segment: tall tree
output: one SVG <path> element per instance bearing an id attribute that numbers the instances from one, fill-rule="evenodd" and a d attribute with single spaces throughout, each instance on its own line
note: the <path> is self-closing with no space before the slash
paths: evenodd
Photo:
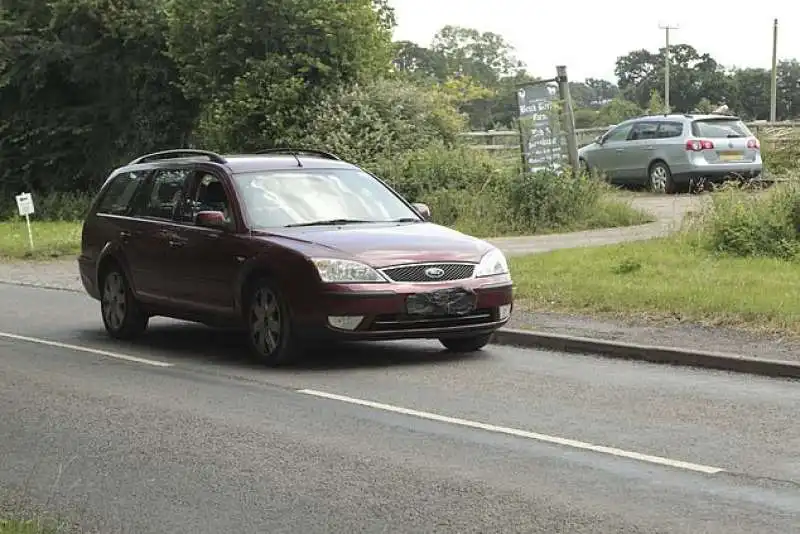
<path id="1" fill-rule="evenodd" d="M 714 103 L 723 100 L 730 91 L 729 80 L 720 65 L 708 54 L 701 54 L 694 47 L 684 44 L 672 46 L 670 52 L 670 105 L 675 111 L 687 112 L 695 108 L 704 96 Z M 619 87 L 627 97 L 642 107 L 647 107 L 652 91 L 657 89 L 663 98 L 665 72 L 664 67 L 665 51 L 662 47 L 657 54 L 644 50 L 635 50 L 624 56 L 619 57 L 616 63 L 615 73 L 618 77 Z"/>
<path id="2" fill-rule="evenodd" d="M 82 190 L 95 187 L 104 179 L 109 169 L 129 157 L 159 147 L 181 145 L 194 119 L 195 108 L 177 88 L 178 74 L 175 64 L 164 55 L 166 29 L 159 0 L 4 0 L 0 23 L 0 162 L 0 190 Z"/>
<path id="3" fill-rule="evenodd" d="M 437 73 L 440 79 L 459 74 L 467 75 L 486 87 L 496 87 L 502 78 L 515 76 L 523 67 L 522 63 L 514 57 L 514 48 L 505 41 L 503 37 L 491 32 L 480 32 L 476 29 L 453 26 L 445 26 L 434 37 L 431 50 L 442 58 L 443 62 L 441 66 L 444 70 Z"/>
<path id="4" fill-rule="evenodd" d="M 274 145 L 297 135 L 311 118 L 315 106 L 329 93 L 341 87 L 387 75 L 391 67 L 391 34 L 381 7 L 385 3 L 372 0 L 293 0 L 167 0 L 170 31 L 170 55 L 181 66 L 183 91 L 205 104 L 197 139 L 220 149 L 250 149 Z"/>

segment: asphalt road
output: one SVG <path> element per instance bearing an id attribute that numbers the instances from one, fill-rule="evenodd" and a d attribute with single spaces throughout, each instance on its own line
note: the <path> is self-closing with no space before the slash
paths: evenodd
<path id="1" fill-rule="evenodd" d="M 20 491 L 49 508 L 78 514 L 103 532 L 159 533 L 282 532 L 393 532 L 658 533 L 800 533 L 800 383 L 601 359 L 595 357 L 493 347 L 476 356 L 454 359 L 429 342 L 331 347 L 299 367 L 273 371 L 248 364 L 237 336 L 181 323 L 155 320 L 146 338 L 134 344 L 112 343 L 103 335 L 97 303 L 78 293 L 0 285 L 0 482 L 6 491 Z"/>

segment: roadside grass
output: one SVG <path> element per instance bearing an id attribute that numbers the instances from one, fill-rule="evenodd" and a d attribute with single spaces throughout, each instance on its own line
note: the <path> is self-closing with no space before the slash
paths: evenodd
<path id="1" fill-rule="evenodd" d="M 20 520 L 16 519 L 0 519 L 0 534 L 59 534 L 66 531 L 56 522 L 44 519 L 35 519 Z"/>
<path id="2" fill-rule="evenodd" d="M 520 309 L 599 315 L 652 322 L 665 321 L 693 322 L 713 326 L 727 326 L 762 332 L 778 332 L 800 337 L 800 262 L 762 257 L 732 257 L 710 253 L 696 234 L 685 233 L 656 240 L 592 248 L 570 249 L 509 259 L 515 281 L 517 302 Z"/>
<path id="3" fill-rule="evenodd" d="M 533 231 L 528 225 L 519 225 L 507 208 L 502 203 L 489 203 L 473 197 L 456 200 L 458 206 L 454 209 L 439 202 L 431 203 L 434 221 L 462 232 L 481 238 L 490 238 L 549 234 L 573 232 L 605 228 L 625 227 L 650 223 L 656 219 L 652 214 L 634 208 L 629 200 L 609 194 L 597 199 L 592 209 L 578 217 L 565 217 L 565 223 L 541 225 Z M 436 217 L 443 212 L 451 211 L 458 214 L 451 217 Z"/>
<path id="4" fill-rule="evenodd" d="M 11 259 L 49 259 L 78 254 L 81 235 L 81 223 L 64 221 L 40 221 L 32 220 L 32 230 L 34 246 L 33 252 L 30 248 L 26 224 L 23 219 L 7 221 L 0 221 L 0 258 Z"/>

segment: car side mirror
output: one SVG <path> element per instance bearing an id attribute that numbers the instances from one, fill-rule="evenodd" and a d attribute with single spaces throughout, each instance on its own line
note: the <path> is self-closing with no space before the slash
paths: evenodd
<path id="1" fill-rule="evenodd" d="M 228 223 L 223 212 L 219 211 L 201 211 L 196 214 L 195 219 L 195 224 L 202 227 L 218 229 L 228 229 Z"/>
<path id="2" fill-rule="evenodd" d="M 603 144 L 605 140 L 603 135 L 599 135 L 601 136 L 597 136 L 594 141 L 596 144 L 601 145 Z"/>
<path id="3" fill-rule="evenodd" d="M 431 217 L 431 213 L 430 209 L 428 205 L 423 203 L 413 203 L 412 205 L 419 215 L 426 221 L 430 221 Z"/>

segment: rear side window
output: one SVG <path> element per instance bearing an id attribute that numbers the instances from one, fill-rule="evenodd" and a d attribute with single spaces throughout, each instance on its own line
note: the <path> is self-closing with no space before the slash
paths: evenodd
<path id="1" fill-rule="evenodd" d="M 735 119 L 724 118 L 722 119 L 705 119 L 693 121 L 692 126 L 692 132 L 694 136 L 710 138 L 730 138 L 749 137 L 753 135 L 741 120 Z"/>
<path id="2" fill-rule="evenodd" d="M 108 186 L 97 208 L 98 213 L 117 215 L 129 215 L 133 206 L 134 200 L 137 194 L 141 189 L 146 177 L 146 173 L 136 172 L 129 172 L 117 175 Z"/>
<path id="3" fill-rule="evenodd" d="M 671 138 L 680 137 L 683 132 L 683 124 L 676 122 L 663 122 L 659 124 L 658 138 Z"/>

